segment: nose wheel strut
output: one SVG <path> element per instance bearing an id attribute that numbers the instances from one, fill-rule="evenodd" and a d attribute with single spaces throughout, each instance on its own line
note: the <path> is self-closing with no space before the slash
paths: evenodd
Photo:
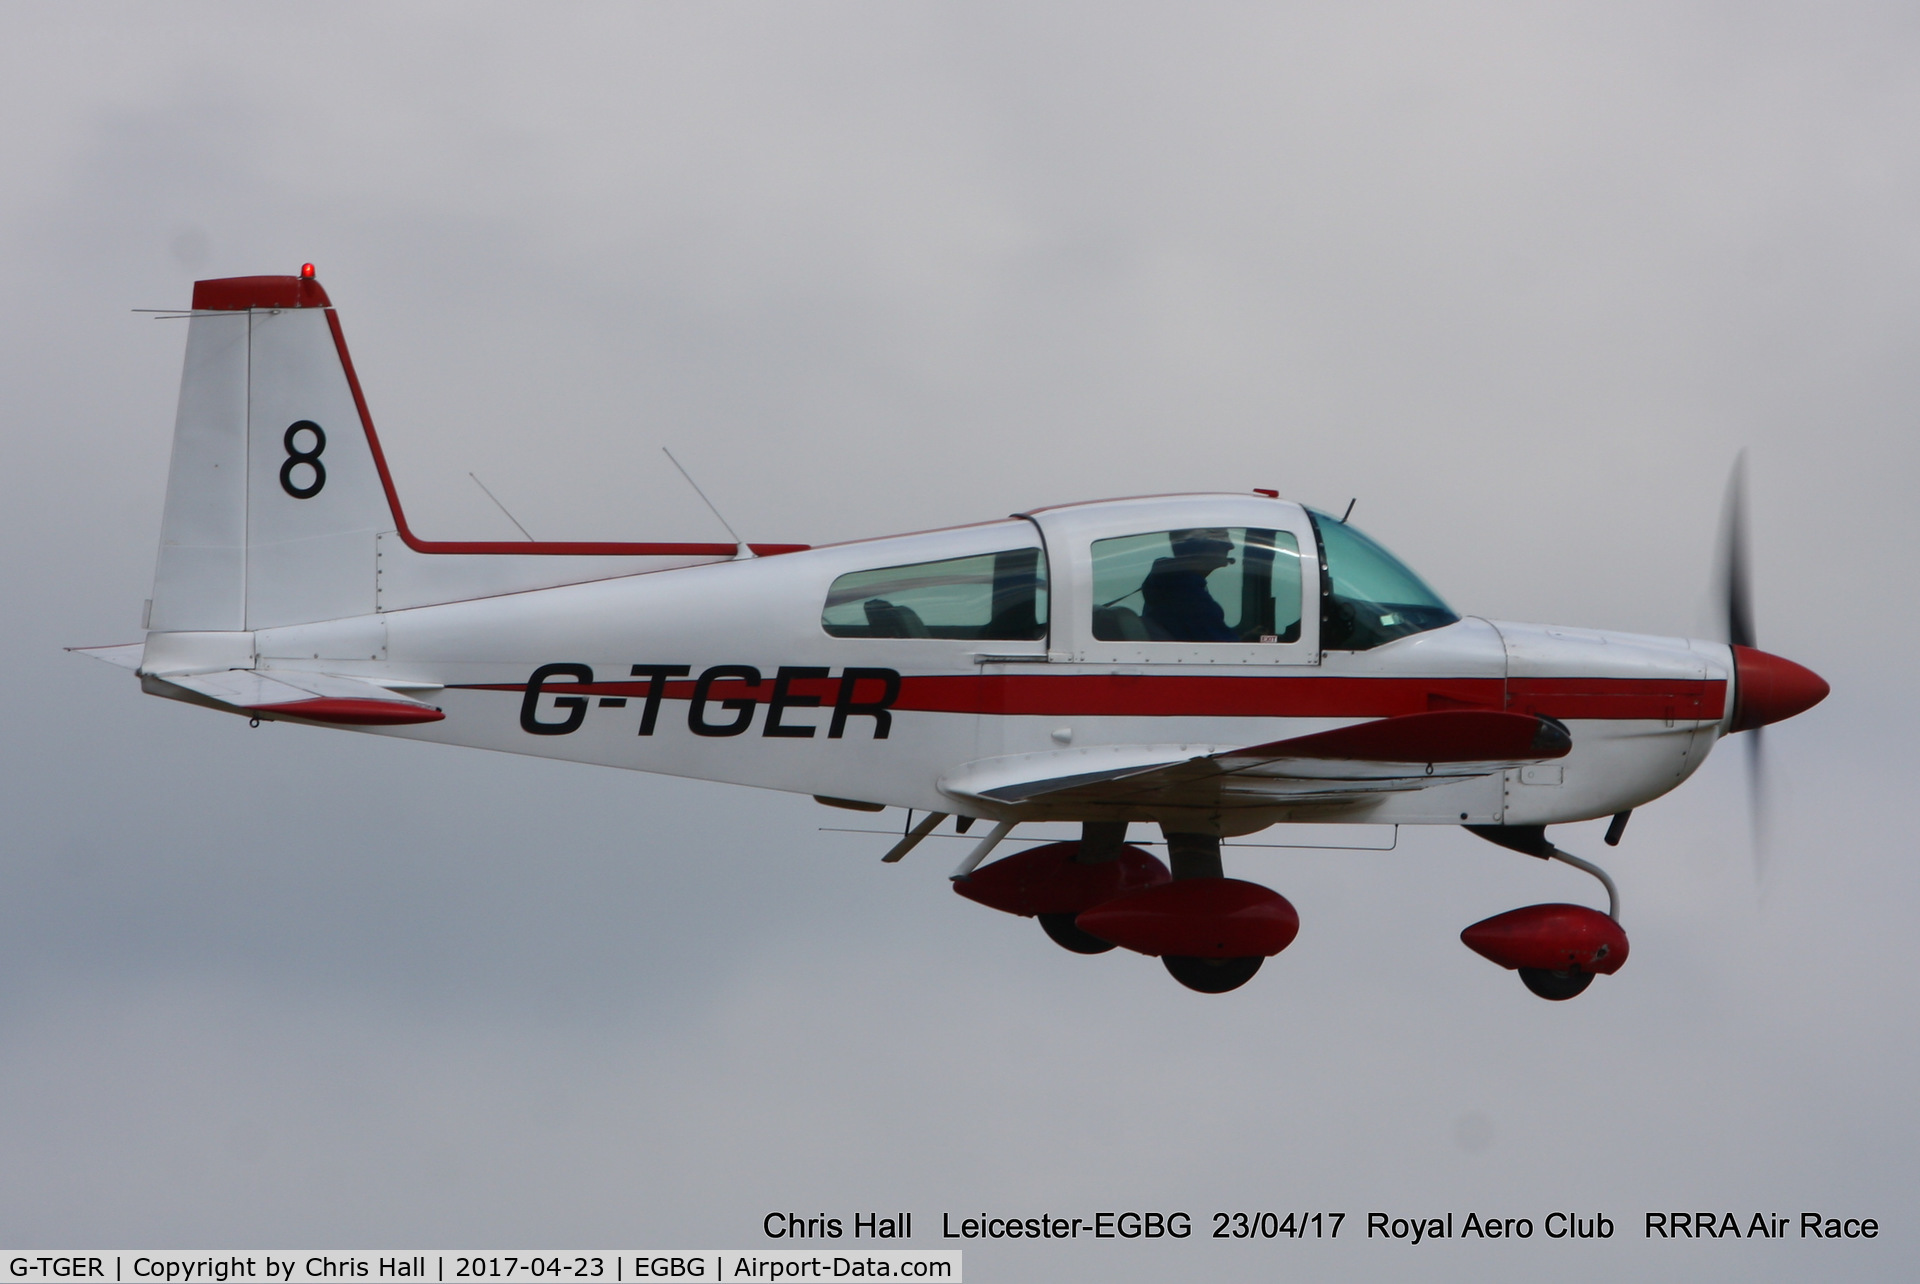
<path id="1" fill-rule="evenodd" d="M 1599 866 L 1549 844 L 1546 857 L 1561 861 L 1590 874 L 1602 883 L 1608 895 L 1608 916 L 1617 923 L 1619 919 L 1619 896 L 1616 885 L 1607 873 Z"/>
<path id="2" fill-rule="evenodd" d="M 1558 848 L 1545 836 L 1545 825 L 1506 826 L 1488 825 L 1468 825 L 1462 827 L 1489 842 L 1541 859 L 1554 859 L 1586 872 L 1601 882 L 1608 895 L 1608 916 L 1617 923 L 1620 917 L 1618 889 L 1610 876 L 1599 866 Z M 1609 833 L 1613 842 L 1614 830 L 1610 828 Z M 1616 817 L 1617 828 L 1624 828 Z"/>

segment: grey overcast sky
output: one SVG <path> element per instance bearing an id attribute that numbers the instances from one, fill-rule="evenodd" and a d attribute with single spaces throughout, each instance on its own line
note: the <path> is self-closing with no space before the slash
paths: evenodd
<path id="1" fill-rule="evenodd" d="M 1920 18 L 1910 4 L 12 4 L 0 16 L 0 415 L 6 726 L 0 768 L 0 1239 L 25 1247 L 756 1246 L 763 1213 L 912 1209 L 920 1246 L 939 1246 L 939 1215 L 1179 1208 L 1203 1220 L 1189 1243 L 969 1246 L 971 1279 L 1910 1279 L 1920 1227 L 1914 914 L 1916 407 L 1920 407 Z M 1275 885 L 1301 909 L 1300 941 L 1234 996 L 1192 996 L 1140 957 L 1077 958 L 947 890 L 951 847 L 881 867 L 884 842 L 804 799 L 229 718 L 141 696 L 129 677 L 58 648 L 135 639 L 151 577 L 184 329 L 129 310 L 185 304 L 195 277 L 288 272 L 313 260 L 339 308 L 415 528 L 433 538 L 513 536 L 471 470 L 539 537 L 721 537 L 659 453 L 669 445 L 750 539 L 817 542 L 994 517 L 1035 504 L 1159 490 L 1272 488 L 1343 505 L 1466 613 L 1676 634 L 1705 631 L 1716 509 L 1734 452 L 1751 447 L 1761 643 L 1826 675 L 1833 697 L 1771 735 L 1773 841 L 1757 881 L 1737 745 L 1638 817 L 1609 864 L 1623 886 L 1633 961 L 1574 1004 L 1544 1005 L 1456 941 L 1462 926 L 1521 903 L 1593 897 L 1592 883 L 1450 831 L 1407 831 L 1394 853 L 1239 852 L 1232 871 Z M 1614 1217 L 1610 1243 L 1368 1244 L 1364 1213 L 1543 1215 L 1557 1208 Z M 1641 1214 L 1664 1208 L 1876 1216 L 1874 1243 L 1648 1243 Z M 1207 1212 L 1345 1209 L 1337 1244 L 1214 1243 Z M 1594 824 L 1562 841 L 1602 852 Z"/>

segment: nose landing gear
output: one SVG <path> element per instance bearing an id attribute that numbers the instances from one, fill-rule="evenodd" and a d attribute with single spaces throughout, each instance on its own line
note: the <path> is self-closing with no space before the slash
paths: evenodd
<path id="1" fill-rule="evenodd" d="M 1571 968 L 1561 970 L 1521 967 L 1517 970 L 1525 986 L 1537 996 L 1550 1001 L 1563 1001 L 1577 996 L 1587 988 L 1595 974 Z"/>
<path id="2" fill-rule="evenodd" d="M 1618 922 L 1619 896 L 1611 878 L 1600 867 L 1560 850 L 1545 838 L 1544 825 L 1529 826 L 1467 826 L 1479 837 L 1541 859 L 1557 859 L 1593 875 L 1607 890 L 1609 906 L 1607 915 L 1583 906 L 1560 904 L 1531 905 L 1474 924 L 1462 932 L 1462 942 L 1485 958 L 1517 972 L 1529 991 L 1548 1001 L 1565 1001 L 1585 991 L 1595 975 L 1613 974 L 1626 960 L 1629 942 Z"/>

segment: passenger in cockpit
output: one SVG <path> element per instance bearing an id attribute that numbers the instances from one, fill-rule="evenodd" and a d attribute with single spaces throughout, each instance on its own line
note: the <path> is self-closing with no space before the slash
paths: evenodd
<path id="1" fill-rule="evenodd" d="M 1173 556 L 1156 560 L 1141 587 L 1143 606 L 1142 619 L 1156 640 L 1196 642 L 1232 642 L 1240 639 L 1226 624 L 1223 608 L 1207 590 L 1207 576 L 1233 563 L 1233 544 L 1226 529 L 1208 528 L 1173 531 L 1170 535 Z"/>

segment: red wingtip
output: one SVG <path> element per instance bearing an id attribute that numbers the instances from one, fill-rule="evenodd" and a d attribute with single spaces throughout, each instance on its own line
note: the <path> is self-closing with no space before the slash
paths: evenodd
<path id="1" fill-rule="evenodd" d="M 1735 707 L 1729 733 L 1749 730 L 1796 716 L 1822 701 L 1830 692 L 1829 684 L 1804 666 L 1772 654 L 1736 644 L 1732 647 L 1736 674 Z"/>

